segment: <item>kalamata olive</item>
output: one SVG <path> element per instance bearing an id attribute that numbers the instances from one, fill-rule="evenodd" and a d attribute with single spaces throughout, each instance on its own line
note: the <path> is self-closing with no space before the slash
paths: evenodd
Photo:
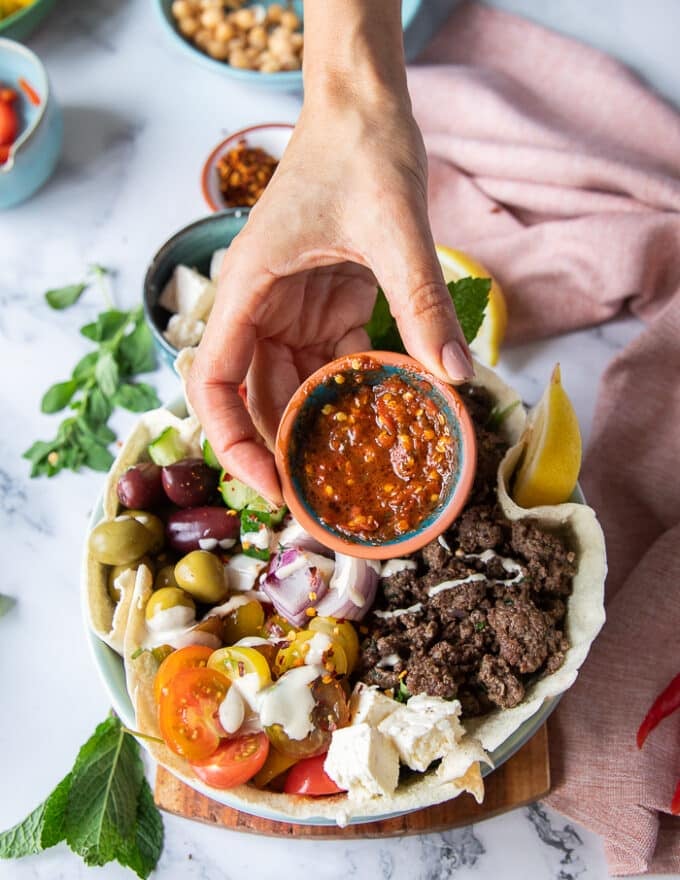
<path id="1" fill-rule="evenodd" d="M 132 509 L 123 511 L 116 519 L 121 520 L 128 518 L 134 519 L 146 528 L 152 535 L 153 541 L 149 549 L 149 553 L 156 554 L 162 549 L 165 539 L 165 528 L 161 519 L 157 516 L 144 510 L 136 510 Z"/>
<path id="2" fill-rule="evenodd" d="M 108 565 L 131 565 L 151 550 L 155 540 L 152 532 L 134 518 L 125 517 L 120 519 L 105 521 L 98 524 L 90 534 L 88 544 L 90 552 L 96 561 Z"/>
<path id="3" fill-rule="evenodd" d="M 195 458 L 182 460 L 162 468 L 162 484 L 168 498 L 180 507 L 198 507 L 206 504 L 216 490 L 219 474 L 202 460 Z"/>
<path id="4" fill-rule="evenodd" d="M 165 500 L 160 467 L 152 462 L 141 462 L 127 470 L 119 479 L 117 485 L 117 494 L 122 505 L 127 508 L 152 510 L 162 505 Z"/>
<path id="5" fill-rule="evenodd" d="M 167 587 L 155 591 L 150 597 L 146 606 L 145 615 L 148 622 L 160 612 L 175 607 L 180 606 L 189 608 L 195 611 L 195 605 L 191 597 L 185 592 L 179 588 Z"/>
<path id="6" fill-rule="evenodd" d="M 168 587 L 178 587 L 174 572 L 174 565 L 164 565 L 157 571 L 154 581 L 154 589 L 157 590 Z"/>
<path id="7" fill-rule="evenodd" d="M 226 596 L 227 590 L 223 564 L 218 557 L 206 550 L 194 550 L 181 559 L 175 567 L 175 576 L 179 586 L 201 602 L 212 603 L 218 602 Z"/>
<path id="8" fill-rule="evenodd" d="M 228 549 L 234 545 L 239 538 L 240 524 L 239 516 L 222 506 L 195 507 L 177 511 L 170 516 L 166 525 L 166 536 L 168 544 L 175 549 L 184 553 L 199 549 L 205 550 Z"/>

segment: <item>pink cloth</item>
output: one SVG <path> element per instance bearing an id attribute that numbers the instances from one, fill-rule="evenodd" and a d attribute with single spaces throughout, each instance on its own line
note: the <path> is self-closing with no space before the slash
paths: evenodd
<path id="1" fill-rule="evenodd" d="M 603 54 L 516 17 L 478 5 L 463 4 L 455 13 L 409 76 L 410 92 L 430 157 L 431 217 L 436 240 L 463 248 L 486 264 L 502 285 L 509 301 L 509 340 L 527 340 L 602 322 L 629 308 L 647 324 L 640 336 L 608 366 L 600 391 L 593 436 L 582 473 L 583 488 L 602 520 L 607 540 L 610 570 L 607 586 L 608 621 L 578 679 L 557 710 L 551 728 L 552 791 L 549 804 L 604 836 L 611 873 L 680 872 L 680 820 L 666 813 L 680 772 L 680 713 L 664 721 L 639 752 L 635 745 L 635 731 L 657 693 L 680 671 L 680 331 L 680 115 L 643 86 L 624 67 Z"/>

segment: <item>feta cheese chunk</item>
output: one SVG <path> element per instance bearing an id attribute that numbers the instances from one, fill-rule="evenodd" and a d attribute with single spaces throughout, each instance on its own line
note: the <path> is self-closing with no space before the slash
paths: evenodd
<path id="1" fill-rule="evenodd" d="M 224 258 L 227 252 L 226 247 L 215 251 L 212 255 L 209 272 L 211 281 L 216 284 L 218 280 Z"/>
<path id="2" fill-rule="evenodd" d="M 437 779 L 443 783 L 456 782 L 464 777 L 474 763 L 483 763 L 493 766 L 492 761 L 477 739 L 471 736 L 465 736 L 451 748 L 443 758 L 436 772 Z"/>
<path id="3" fill-rule="evenodd" d="M 376 729 L 365 723 L 361 723 L 338 729 L 334 731 L 324 764 L 324 770 L 339 787 L 348 790 L 350 797 L 360 801 L 378 796 L 389 796 L 396 790 L 399 774 L 399 757 L 396 749 L 392 743 Z"/>
<path id="4" fill-rule="evenodd" d="M 378 726 L 379 731 L 389 738 L 397 749 L 401 762 L 414 770 L 424 772 L 433 761 L 444 757 L 463 736 L 465 732 L 459 720 L 461 705 L 458 700 L 447 701 L 440 698 L 423 695 L 416 695 L 385 718 Z"/>
<path id="5" fill-rule="evenodd" d="M 212 281 L 191 268 L 183 265 L 177 265 L 171 278 L 163 290 L 159 299 L 159 304 L 171 312 L 189 317 L 195 320 L 207 318 L 215 298 L 215 286 Z"/>
<path id="6" fill-rule="evenodd" d="M 205 325 L 203 321 L 194 319 L 186 315 L 175 314 L 170 319 L 163 335 L 170 344 L 179 349 L 196 345 L 200 342 L 205 329 Z"/>
<path id="7" fill-rule="evenodd" d="M 377 728 L 380 723 L 401 705 L 395 700 L 387 696 L 376 687 L 359 682 L 355 687 L 350 699 L 351 724 L 365 723 Z"/>

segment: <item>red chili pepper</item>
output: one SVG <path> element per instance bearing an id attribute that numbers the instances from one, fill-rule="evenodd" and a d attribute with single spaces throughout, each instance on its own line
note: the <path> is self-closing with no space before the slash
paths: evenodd
<path id="1" fill-rule="evenodd" d="M 648 735 L 662 720 L 675 711 L 680 708 L 680 672 L 659 695 L 651 706 L 637 732 L 637 742 L 638 748 L 642 747 Z"/>
<path id="2" fill-rule="evenodd" d="M 41 102 L 41 97 L 29 83 L 23 78 L 19 78 L 18 81 L 19 86 L 26 96 L 30 103 L 31 103 L 35 106 L 40 106 Z"/>

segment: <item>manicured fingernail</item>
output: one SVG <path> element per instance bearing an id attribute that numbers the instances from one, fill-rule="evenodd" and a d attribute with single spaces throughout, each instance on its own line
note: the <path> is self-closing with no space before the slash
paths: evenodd
<path id="1" fill-rule="evenodd" d="M 451 340 L 443 346 L 441 356 L 443 366 L 451 381 L 460 381 L 474 377 L 474 369 L 471 357 L 468 350 L 464 349 L 462 345 L 456 340 Z"/>

